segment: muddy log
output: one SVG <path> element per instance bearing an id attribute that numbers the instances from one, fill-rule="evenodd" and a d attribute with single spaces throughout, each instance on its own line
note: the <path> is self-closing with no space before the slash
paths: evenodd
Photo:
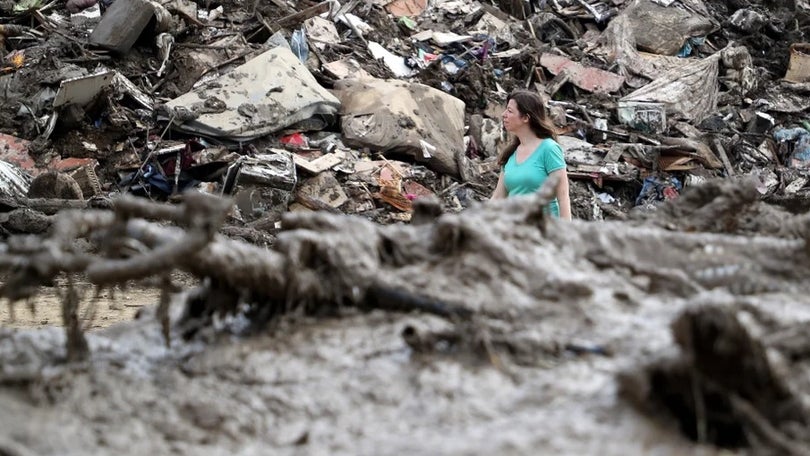
<path id="1" fill-rule="evenodd" d="M 71 199 L 34 198 L 33 198 L 19 198 L 12 201 L 0 201 L 3 206 L 6 206 L 19 208 L 23 207 L 35 210 L 47 215 L 53 215 L 65 209 L 83 209 L 89 207 L 98 207 L 97 202 L 91 202 L 83 200 Z"/>
<path id="2" fill-rule="evenodd" d="M 740 295 L 800 285 L 810 271 L 806 247 L 809 226 L 803 216 L 781 223 L 779 237 L 740 237 L 708 233 L 686 233 L 608 223 L 600 225 L 574 222 L 562 229 L 559 221 L 547 219 L 541 208 L 551 194 L 547 187 L 531 200 L 482 205 L 460 214 L 446 214 L 436 218 L 435 203 L 423 202 L 416 207 L 414 218 L 421 221 L 419 225 L 380 226 L 363 219 L 322 212 L 286 214 L 275 245 L 269 250 L 217 235 L 231 202 L 202 194 L 189 194 L 181 206 L 160 205 L 133 198 L 121 198 L 115 202 L 113 211 L 83 211 L 58 214 L 52 234 L 15 252 L 14 243 L 0 259 L 6 268 L 15 267 L 18 280 L 25 283 L 46 283 L 62 272 L 85 272 L 93 283 L 105 286 L 162 275 L 175 269 L 189 272 L 202 279 L 212 277 L 231 289 L 246 292 L 261 300 L 286 306 L 319 306 L 340 303 L 359 306 L 371 299 L 370 290 L 396 290 L 416 296 L 423 294 L 424 277 L 411 276 L 412 269 L 429 262 L 453 277 L 460 264 L 470 268 L 465 276 L 452 279 L 458 287 L 465 288 L 471 283 L 486 283 L 495 289 L 509 286 L 523 290 L 520 301 L 528 305 L 537 299 L 547 299 L 566 286 L 566 278 L 550 276 L 540 285 L 530 272 L 554 249 L 571 258 L 583 258 L 600 267 L 620 267 L 649 279 L 651 291 L 661 289 L 684 296 L 720 286 Z M 714 184 L 712 193 L 696 191 L 660 213 L 683 215 L 689 213 L 695 227 L 725 219 L 723 226 L 734 225 L 734 218 L 756 203 L 736 184 Z M 508 306 L 481 303 L 452 292 L 425 297 L 444 304 L 465 306 L 471 311 L 499 315 L 511 312 Z M 71 243 L 79 237 L 88 237 L 100 253 L 93 255 L 76 250 Z M 6 297 L 24 297 L 20 290 L 8 285 L 2 289 Z M 146 220 L 168 220 L 179 226 L 172 227 Z"/>

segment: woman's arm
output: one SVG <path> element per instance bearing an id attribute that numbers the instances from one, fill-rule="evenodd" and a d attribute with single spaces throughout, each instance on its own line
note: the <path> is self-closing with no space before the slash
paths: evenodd
<path id="1" fill-rule="evenodd" d="M 564 168 L 551 173 L 550 175 L 558 174 L 560 178 L 559 182 L 556 188 L 556 196 L 558 201 L 560 213 L 560 218 L 564 220 L 572 220 L 571 208 L 569 190 L 569 183 L 566 170 Z"/>
<path id="2" fill-rule="evenodd" d="M 504 173 L 505 172 L 501 171 L 499 177 L 498 182 L 494 191 L 490 199 L 490 200 L 503 199 L 507 198 L 507 194 L 504 183 Z"/>

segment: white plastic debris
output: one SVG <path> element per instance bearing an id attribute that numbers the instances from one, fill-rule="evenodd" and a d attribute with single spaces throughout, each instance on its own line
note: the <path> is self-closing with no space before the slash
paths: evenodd
<path id="1" fill-rule="evenodd" d="M 70 21 L 75 25 L 89 25 L 98 23 L 101 17 L 101 13 L 99 4 L 96 4 L 84 10 L 74 14 L 70 14 Z"/>
<path id="2" fill-rule="evenodd" d="M 432 157 L 432 154 L 436 152 L 437 148 L 429 143 L 423 140 L 420 140 L 420 145 L 422 149 L 423 156 L 426 160 Z"/>
<path id="3" fill-rule="evenodd" d="M 357 16 L 350 13 L 341 15 L 336 18 L 346 25 L 350 27 L 354 27 L 362 34 L 370 32 L 374 30 L 374 28 Z"/>
<path id="4" fill-rule="evenodd" d="M 224 14 L 224 10 L 221 4 L 216 8 L 212 9 L 208 11 L 204 10 L 198 10 L 197 15 L 198 19 L 202 21 L 206 21 L 210 22 L 214 21 L 220 17 Z"/>
<path id="5" fill-rule="evenodd" d="M 376 42 L 370 41 L 368 44 L 368 48 L 374 58 L 378 60 L 383 58 L 383 61 L 390 70 L 398 77 L 411 77 L 415 72 L 414 70 L 406 65 L 404 58 L 392 53 Z"/>
<path id="6" fill-rule="evenodd" d="M 603 192 L 598 194 L 597 195 L 597 196 L 601 202 L 607 204 L 611 204 L 616 201 L 616 200 L 613 196 Z"/>

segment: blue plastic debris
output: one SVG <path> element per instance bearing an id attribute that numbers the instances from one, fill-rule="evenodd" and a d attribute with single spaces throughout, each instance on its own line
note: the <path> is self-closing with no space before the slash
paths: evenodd
<path id="1" fill-rule="evenodd" d="M 695 47 L 705 44 L 706 37 L 691 37 L 686 40 L 683 46 L 677 55 L 679 57 L 687 57 L 691 55 Z"/>
<path id="2" fill-rule="evenodd" d="M 452 75 L 457 73 L 466 67 L 468 64 L 465 60 L 457 58 L 452 55 L 443 55 L 441 58 L 445 71 Z"/>
<path id="3" fill-rule="evenodd" d="M 304 27 L 299 29 L 294 30 L 291 36 L 290 43 L 290 47 L 293 52 L 299 59 L 302 63 L 306 63 L 308 57 L 309 51 Z"/>
<path id="4" fill-rule="evenodd" d="M 810 166 L 810 134 L 802 135 L 794 146 L 791 162 L 792 167 L 802 167 L 802 168 Z"/>
<path id="5" fill-rule="evenodd" d="M 654 204 L 666 200 L 674 199 L 678 197 L 682 188 L 680 180 L 673 176 L 649 176 L 644 179 L 642 188 L 635 202 L 636 206 L 648 203 Z"/>
<path id="6" fill-rule="evenodd" d="M 776 141 L 780 143 L 792 143 L 792 151 L 789 153 L 787 163 L 794 168 L 806 168 L 810 167 L 810 131 L 804 128 L 797 127 L 795 128 L 781 128 L 774 131 L 773 136 Z"/>
<path id="7" fill-rule="evenodd" d="M 797 139 L 802 136 L 810 134 L 806 129 L 799 127 L 793 128 L 780 128 L 775 130 L 773 134 L 774 139 L 779 142 L 793 141 Z"/>

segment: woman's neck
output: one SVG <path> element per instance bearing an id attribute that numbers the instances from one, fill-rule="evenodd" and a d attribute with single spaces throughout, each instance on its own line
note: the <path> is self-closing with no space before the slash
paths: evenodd
<path id="1" fill-rule="evenodd" d="M 520 131 L 515 133 L 517 137 L 520 144 L 526 146 L 530 146 L 530 145 L 539 143 L 542 139 L 537 136 L 532 130 L 527 128 L 527 129 Z"/>

